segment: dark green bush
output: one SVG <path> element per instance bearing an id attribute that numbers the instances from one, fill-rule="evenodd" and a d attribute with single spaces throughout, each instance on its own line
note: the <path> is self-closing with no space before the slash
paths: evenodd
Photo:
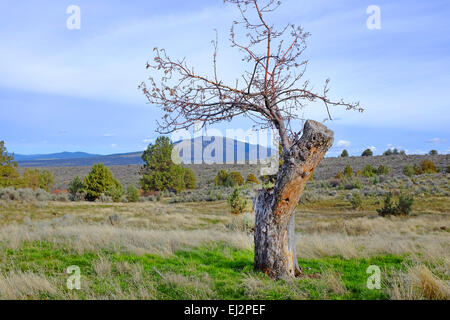
<path id="1" fill-rule="evenodd" d="M 349 200 L 350 204 L 351 204 L 353 209 L 357 209 L 362 207 L 363 201 L 361 196 L 359 192 L 356 192 L 352 194 Z"/>
<path id="2" fill-rule="evenodd" d="M 368 149 L 364 150 L 361 156 L 373 156 L 373 151 L 371 149 Z"/>
<path id="3" fill-rule="evenodd" d="M 386 196 L 384 200 L 384 204 L 383 208 L 377 210 L 380 216 L 399 215 L 409 215 L 411 211 L 414 200 L 413 196 L 404 194 L 405 193 L 400 193 L 397 204 L 393 202 L 393 195 L 390 191 Z"/>
<path id="4" fill-rule="evenodd" d="M 133 185 L 129 185 L 129 186 L 127 189 L 127 198 L 128 202 L 138 202 L 139 200 L 139 192 L 137 188 Z"/>
<path id="5" fill-rule="evenodd" d="M 376 176 L 376 169 L 371 166 L 372 165 L 366 165 L 368 166 L 364 167 L 363 171 L 363 175 L 368 178 L 370 178 Z"/>
<path id="6" fill-rule="evenodd" d="M 72 201 L 74 201 L 76 198 L 77 193 L 81 192 L 85 187 L 80 177 L 76 176 L 69 184 L 68 189 Z"/>
<path id="7" fill-rule="evenodd" d="M 244 198 L 241 194 L 239 189 L 235 188 L 231 194 L 228 199 L 228 202 L 231 208 L 231 212 L 234 214 L 240 214 L 244 212 L 245 208 L 247 205 L 247 199 Z"/>
<path id="8" fill-rule="evenodd" d="M 348 157 L 349 155 L 347 150 L 345 149 L 344 149 L 341 154 L 341 157 Z"/>
<path id="9" fill-rule="evenodd" d="M 414 168 L 409 165 L 406 165 L 403 169 L 403 174 L 409 177 L 412 177 L 415 173 L 415 172 Z"/>
<path id="10" fill-rule="evenodd" d="M 184 168 L 185 172 L 184 173 L 184 181 L 186 189 L 190 190 L 195 189 L 196 189 L 197 185 L 196 177 L 193 171 L 189 168 Z"/>
<path id="11" fill-rule="evenodd" d="M 234 186 L 234 182 L 228 173 L 224 170 L 220 170 L 216 176 L 214 180 L 215 181 L 215 185 L 218 186 L 230 187 Z"/>
<path id="12" fill-rule="evenodd" d="M 353 175 L 353 170 L 350 165 L 348 165 L 344 168 L 343 173 L 343 175 L 346 177 L 352 177 Z"/>
<path id="13" fill-rule="evenodd" d="M 381 165 L 377 168 L 376 173 L 378 175 L 385 175 L 389 174 L 390 170 L 390 168 L 386 166 Z"/>
<path id="14" fill-rule="evenodd" d="M 112 197 L 114 201 L 119 201 L 124 193 L 121 185 L 113 176 L 107 167 L 102 164 L 94 164 L 92 167 L 91 172 L 83 179 L 84 187 L 83 191 L 86 193 L 86 200 L 90 201 L 94 201 L 100 198 L 102 194 Z"/>
<path id="15" fill-rule="evenodd" d="M 411 211 L 413 203 L 414 203 L 414 198 L 412 195 L 408 195 L 403 193 L 400 193 L 398 203 L 396 210 L 398 214 L 405 215 L 409 215 Z"/>
<path id="16" fill-rule="evenodd" d="M 14 161 L 13 155 L 8 154 L 7 150 L 4 144 L 4 141 L 0 141 L 0 187 L 8 187 L 12 186 L 17 187 L 20 183 L 20 176 L 17 170 L 17 162 Z"/>

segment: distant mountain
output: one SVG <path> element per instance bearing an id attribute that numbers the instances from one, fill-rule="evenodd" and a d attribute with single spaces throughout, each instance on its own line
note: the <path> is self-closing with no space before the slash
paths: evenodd
<path id="1" fill-rule="evenodd" d="M 263 160 L 274 154 L 272 149 L 258 145 L 248 143 L 237 140 L 224 137 L 213 136 L 211 137 L 201 137 L 203 136 L 193 139 L 180 141 L 175 143 L 175 148 L 179 150 L 179 155 L 183 163 L 236 163 L 255 162 L 259 160 Z"/>
<path id="2" fill-rule="evenodd" d="M 254 163 L 259 160 L 263 160 L 274 154 L 273 150 L 269 148 L 223 137 L 198 137 L 194 139 L 178 141 L 175 146 L 183 163 L 239 163 L 250 162 Z M 141 157 L 143 152 L 137 152 L 108 155 L 98 155 L 80 152 L 66 152 L 44 155 L 15 155 L 15 159 L 21 167 L 60 167 L 91 166 L 96 163 L 102 163 L 107 166 L 120 165 L 139 165 L 143 164 Z"/>
<path id="3" fill-rule="evenodd" d="M 131 153 L 122 154 L 104 155 L 92 156 L 84 158 L 53 159 L 45 160 L 46 159 L 38 160 L 19 160 L 17 161 L 20 167 L 74 167 L 91 166 L 96 163 L 102 163 L 107 166 L 116 165 L 130 165 L 141 164 L 143 163 L 141 157 L 143 152 L 133 152 Z"/>
<path id="4" fill-rule="evenodd" d="M 63 152 L 59 153 L 47 154 L 27 155 L 15 154 L 14 157 L 16 161 L 32 161 L 53 160 L 76 159 L 82 159 L 95 157 L 99 157 L 102 155 L 95 154 L 91 154 L 83 152 Z"/>

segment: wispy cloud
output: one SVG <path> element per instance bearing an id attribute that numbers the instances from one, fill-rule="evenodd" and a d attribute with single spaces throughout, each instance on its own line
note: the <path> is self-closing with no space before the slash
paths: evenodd
<path id="1" fill-rule="evenodd" d="M 447 141 L 447 139 L 438 138 L 434 138 L 429 140 L 428 139 L 427 143 L 435 145 L 438 144 L 446 143 Z"/>
<path id="2" fill-rule="evenodd" d="M 337 147 L 349 147 L 351 144 L 351 142 L 346 140 L 339 140 L 337 144 Z"/>

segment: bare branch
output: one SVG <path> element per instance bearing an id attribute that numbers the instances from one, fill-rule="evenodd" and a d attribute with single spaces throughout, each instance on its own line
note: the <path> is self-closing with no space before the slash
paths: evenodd
<path id="1" fill-rule="evenodd" d="M 240 76 L 244 80 L 240 86 L 238 79 L 233 85 L 226 84 L 220 78 L 217 67 L 218 45 L 218 33 L 213 41 L 213 69 L 211 78 L 207 76 L 196 73 L 193 68 L 188 66 L 185 60 L 172 60 L 163 49 L 154 48 L 155 56 L 153 62 L 147 64 L 147 69 L 151 70 L 151 76 L 139 86 L 149 102 L 160 106 L 164 113 L 162 122 L 158 124 L 158 132 L 167 133 L 180 129 L 187 128 L 199 122 L 206 125 L 222 121 L 229 121 L 240 115 L 251 118 L 259 128 L 273 128 L 278 130 L 283 148 L 288 151 L 301 134 L 293 129 L 303 124 L 292 125 L 297 121 L 301 121 L 299 112 L 310 103 L 319 101 L 324 104 L 328 118 L 332 119 L 330 107 L 343 107 L 349 110 L 363 111 L 358 102 L 348 103 L 342 100 L 332 101 L 328 96 L 329 79 L 325 81 L 323 93 L 314 92 L 308 81 L 302 80 L 308 63 L 300 58 L 306 48 L 306 41 L 309 36 L 301 27 L 290 24 L 279 30 L 267 22 L 269 17 L 280 5 L 280 1 L 270 0 L 224 0 L 227 2 L 236 5 L 240 13 L 241 19 L 234 22 L 230 30 L 231 46 L 240 50 L 244 55 L 243 60 L 250 64 L 251 69 Z M 235 29 L 240 26 L 245 30 L 245 40 L 239 39 Z M 159 77 L 158 83 L 154 77 Z M 239 33 L 242 39 L 243 33 Z"/>

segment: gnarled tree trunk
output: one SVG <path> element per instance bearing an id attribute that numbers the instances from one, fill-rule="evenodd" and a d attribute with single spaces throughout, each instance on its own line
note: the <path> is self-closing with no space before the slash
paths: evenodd
<path id="1" fill-rule="evenodd" d="M 274 278 L 281 278 L 292 277 L 301 275 L 302 271 L 298 265 L 295 246 L 295 233 L 294 212 L 307 181 L 311 176 L 315 168 L 320 162 L 333 143 L 333 132 L 323 125 L 309 119 L 305 124 L 302 137 L 296 142 L 284 156 L 284 163 L 278 175 L 275 187 L 269 190 L 262 190 L 259 194 L 255 204 L 255 213 L 256 217 L 254 238 L 255 246 L 255 254 L 254 263 L 255 269 L 259 270 Z"/>

